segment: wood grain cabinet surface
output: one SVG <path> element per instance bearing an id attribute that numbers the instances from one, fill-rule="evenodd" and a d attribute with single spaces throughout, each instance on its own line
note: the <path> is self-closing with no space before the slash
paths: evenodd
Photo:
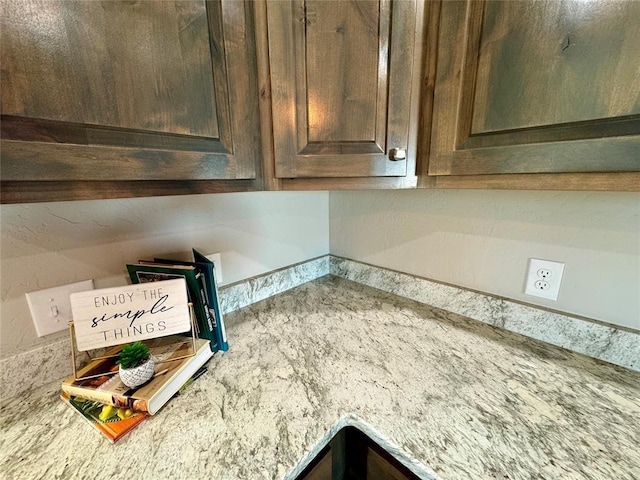
<path id="1" fill-rule="evenodd" d="M 640 190 L 640 2 L 633 0 L 486 1 L 482 0 L 198 0 L 128 1 L 16 0 L 4 3 L 0 11 L 1 83 L 1 200 L 5 203 L 274 189 L 295 190 L 361 188 L 540 188 L 602 190 Z"/>
<path id="2" fill-rule="evenodd" d="M 228 0 L 214 1 L 58 1 L 16 0 L 2 4 L 2 47 L 2 201 L 27 201 L 253 189 L 260 188 L 260 133 L 252 3 Z"/>
<path id="3" fill-rule="evenodd" d="M 568 179 L 596 179 L 595 173 L 609 174 L 640 171 L 640 1 L 620 0 L 495 1 L 442 1 L 438 14 L 437 57 L 435 64 L 431 139 L 428 160 L 428 176 L 462 175 L 536 174 L 538 179 L 544 179 L 544 174 L 571 174 Z M 527 175 L 522 175 L 518 183 L 525 186 Z M 617 178 L 638 180 L 636 174 Z"/>
<path id="4" fill-rule="evenodd" d="M 356 427 L 348 426 L 339 430 L 329 442 L 316 456 L 295 480 L 418 480 L 418 476 L 410 470 L 396 458 L 381 447 L 368 436 Z"/>
<path id="5" fill-rule="evenodd" d="M 273 130 L 276 176 L 283 179 L 312 178 L 396 177 L 398 186 L 413 176 L 415 186 L 415 141 L 410 138 L 410 131 L 417 118 L 417 111 L 412 104 L 412 87 L 417 87 L 413 74 L 419 69 L 418 47 L 422 39 L 416 29 L 421 23 L 422 4 L 416 1 L 366 0 L 345 1 L 321 0 L 267 1 L 268 39 L 273 111 Z"/>

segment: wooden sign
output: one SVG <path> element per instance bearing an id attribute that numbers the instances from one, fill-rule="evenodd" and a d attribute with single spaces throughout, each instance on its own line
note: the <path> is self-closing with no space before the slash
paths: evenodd
<path id="1" fill-rule="evenodd" d="M 70 295 L 77 349 L 83 351 L 180 333 L 190 331 L 191 325 L 185 279 L 176 279 L 74 293 Z"/>

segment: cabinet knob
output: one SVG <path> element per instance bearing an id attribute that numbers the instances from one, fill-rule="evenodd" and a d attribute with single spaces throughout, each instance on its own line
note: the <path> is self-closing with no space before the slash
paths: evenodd
<path id="1" fill-rule="evenodd" d="M 406 149 L 402 148 L 398 148 L 396 149 L 391 149 L 389 152 L 388 156 L 391 161 L 401 161 L 406 159 Z"/>

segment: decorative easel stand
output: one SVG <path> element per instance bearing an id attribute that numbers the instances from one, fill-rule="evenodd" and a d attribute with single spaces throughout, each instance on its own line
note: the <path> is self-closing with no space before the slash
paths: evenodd
<path id="1" fill-rule="evenodd" d="M 89 351 L 150 339 L 185 333 L 191 331 L 191 337 L 182 337 L 180 344 L 190 340 L 192 346 L 191 353 L 185 356 L 193 356 L 196 350 L 195 339 L 196 330 L 192 304 L 188 302 L 186 282 L 183 278 L 75 293 L 70 295 L 73 319 L 69 324 L 70 331 L 73 368 L 75 380 L 85 380 L 99 375 L 81 376 L 77 369 L 77 352 L 86 352 L 92 360 L 115 357 L 121 348 L 110 349 L 108 354 L 100 357 L 93 357 Z"/>

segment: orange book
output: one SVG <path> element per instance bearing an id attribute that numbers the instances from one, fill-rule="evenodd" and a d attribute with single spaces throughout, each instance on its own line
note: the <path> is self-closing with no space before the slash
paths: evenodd
<path id="1" fill-rule="evenodd" d="M 61 399 L 98 431 L 112 443 L 117 441 L 143 421 L 149 417 L 148 413 L 138 412 L 128 409 L 114 407 L 110 405 L 104 405 L 94 401 L 72 396 L 64 392 L 61 395 Z"/>

